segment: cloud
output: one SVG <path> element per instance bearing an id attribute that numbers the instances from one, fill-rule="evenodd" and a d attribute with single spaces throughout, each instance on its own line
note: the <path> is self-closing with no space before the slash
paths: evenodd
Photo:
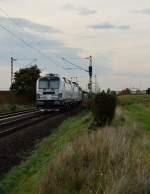
<path id="1" fill-rule="evenodd" d="M 80 76 L 81 75 L 87 75 L 85 71 L 85 73 L 78 70 L 70 71 L 62 68 L 67 67 L 72 67 L 72 66 L 62 61 L 60 57 L 65 57 L 70 56 L 74 58 L 79 58 L 83 50 L 78 48 L 74 49 L 67 46 L 64 43 L 50 34 L 49 36 L 45 36 L 45 33 L 35 33 L 28 31 L 22 31 L 20 25 L 16 26 L 11 23 L 8 18 L 4 20 L 0 19 L 0 23 L 3 21 L 2 25 L 5 26 L 19 37 L 23 38 L 27 42 L 44 53 L 51 59 L 56 62 L 54 63 L 49 60 L 45 57 L 40 55 L 37 51 L 26 46 L 20 41 L 11 36 L 10 34 L 0 28 L 0 71 L 0 83 L 3 83 L 3 88 L 8 88 L 10 80 L 10 68 L 9 70 L 10 62 L 10 57 L 14 57 L 18 59 L 27 58 L 37 58 L 37 64 L 40 68 L 45 70 L 47 72 L 52 72 L 61 74 L 64 76 L 70 77 L 76 75 Z M 107 72 L 111 71 L 111 57 L 106 54 L 104 56 L 102 55 L 94 61 L 95 66 L 97 72 Z M 29 65 L 30 61 L 17 60 L 14 64 L 15 71 L 22 67 Z M 75 61 L 79 66 L 86 68 L 82 60 Z M 2 67 L 6 67 L 5 73 Z M 20 21 L 18 17 L 16 21 Z M 103 65 L 98 66 L 102 63 Z M 27 25 L 23 25 L 23 27 L 25 26 Z"/>
<path id="2" fill-rule="evenodd" d="M 18 22 L 19 26 L 30 29 L 30 30 L 43 33 L 57 33 L 61 32 L 53 27 L 46 25 L 35 23 L 25 19 L 18 19 L 16 18 L 15 20 L 17 24 Z"/>
<path id="3" fill-rule="evenodd" d="M 126 30 L 130 29 L 130 26 L 128 25 L 123 25 L 116 27 L 121 30 Z"/>
<path id="4" fill-rule="evenodd" d="M 0 83 L 2 83 L 0 86 L 0 90 L 8 90 L 10 85 L 10 67 L 8 66 L 0 65 Z M 7 76 L 7 80 L 6 78 Z M 5 83 L 4 81 L 5 79 Z"/>
<path id="5" fill-rule="evenodd" d="M 106 23 L 101 23 L 93 25 L 88 26 L 88 28 L 90 28 L 100 30 L 108 30 L 113 29 L 126 30 L 130 29 L 130 26 L 128 25 L 124 25 L 116 26 L 108 22 Z"/>
<path id="6" fill-rule="evenodd" d="M 97 29 L 114 29 L 115 27 L 115 26 L 109 23 L 99 23 L 101 24 L 97 24 L 89 26 L 90 28 Z"/>
<path id="7" fill-rule="evenodd" d="M 22 24 L 22 28 L 21 27 L 19 22 L 17 26 L 13 25 L 8 18 L 0 18 L 0 23 L 8 29 L 15 34 L 18 38 L 13 37 L 13 36 L 0 27 L 0 70 L 2 70 L 2 67 L 9 67 L 10 61 L 10 57 L 14 57 L 18 59 L 23 58 L 36 58 L 38 59 L 37 63 L 42 70 L 44 68 L 48 72 L 52 72 L 61 73 L 64 75 L 65 73 L 62 67 L 66 65 L 68 66 L 68 64 L 63 64 L 61 57 L 68 56 L 72 56 L 76 58 L 80 56 L 79 55 L 80 50 L 68 47 L 61 41 L 57 39 L 50 35 L 51 36 L 45 36 L 45 32 L 48 30 L 44 30 L 44 33 L 34 33 L 29 31 L 21 30 L 24 27 L 32 29 L 34 25 L 34 24 L 31 26 L 26 24 L 33 24 L 29 22 Z M 21 67 L 23 67 L 29 63 L 28 61 L 19 61 L 19 60 L 15 62 L 15 66 L 16 70 Z M 6 75 L 9 75 L 10 69 L 5 75 L 3 78 L 3 82 L 0 79 L 1 83 L 5 83 L 4 84 L 4 87 L 8 87 L 9 79 L 10 78 Z M 17 39 L 21 38 L 31 45 L 37 49 L 33 49 L 29 47 L 22 42 Z M 26 20 L 18 18 L 17 17 L 15 21 L 26 21 Z M 44 56 L 39 53 L 38 50 L 46 55 L 47 57 Z M 0 71 L 0 72 L 0 77 L 4 76 L 2 71 Z M 42 26 L 42 30 L 43 29 L 43 25 L 38 26 Z"/>
<path id="8" fill-rule="evenodd" d="M 143 79 L 144 78 L 149 78 L 149 74 L 147 73 L 138 73 L 137 71 L 137 73 L 126 71 L 125 72 L 117 71 L 116 72 L 114 71 L 113 70 L 111 74 L 117 76 L 123 76 L 131 78 L 139 78 L 139 77 Z"/>
<path id="9" fill-rule="evenodd" d="M 64 4 L 62 7 L 62 9 L 67 10 L 76 10 L 77 9 L 73 4 L 67 3 L 68 4 Z"/>
<path id="10" fill-rule="evenodd" d="M 26 19 L 18 18 L 11 18 L 11 19 L 14 24 L 16 29 L 16 25 L 19 28 L 29 31 L 31 31 L 39 33 L 59 33 L 61 32 L 57 29 L 55 29 L 55 28 L 48 25 L 39 24 Z M 4 17 L 0 17 L 0 22 L 1 22 L 7 25 L 8 23 L 12 23 L 11 22 L 9 19 L 9 18 Z"/>
<path id="11" fill-rule="evenodd" d="M 85 8 L 81 8 L 79 11 L 79 15 L 92 15 L 96 13 L 98 12 L 95 10 L 90 10 Z"/>
<path id="12" fill-rule="evenodd" d="M 150 8 L 146 8 L 148 9 L 135 10 L 134 9 L 133 13 L 137 13 L 141 14 L 150 15 Z"/>
<path id="13" fill-rule="evenodd" d="M 68 4 L 70 3 L 66 4 L 63 6 L 62 5 L 62 9 L 66 10 L 67 11 L 75 11 L 80 15 L 86 15 L 84 16 L 88 15 L 92 15 L 97 13 L 97 11 L 95 10 L 90 9 L 81 7 L 80 8 L 75 6 L 72 4 Z"/>

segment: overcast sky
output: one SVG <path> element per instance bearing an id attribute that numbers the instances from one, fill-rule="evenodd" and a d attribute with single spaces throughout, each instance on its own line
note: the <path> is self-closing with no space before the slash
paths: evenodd
<path id="1" fill-rule="evenodd" d="M 0 89 L 5 88 L 9 88 L 10 82 L 10 56 L 20 59 L 25 58 L 38 58 L 37 64 L 45 72 L 53 72 L 60 73 L 68 77 L 75 76 L 82 76 L 81 82 L 85 86 L 85 81 L 86 73 L 76 70 L 66 70 L 72 66 L 62 61 L 61 57 L 73 58 L 93 56 L 94 74 L 97 74 L 100 88 L 109 88 L 118 90 L 127 87 L 136 87 L 145 88 L 150 87 L 150 0 L 75 0 L 23 0 L 0 0 Z M 15 64 L 15 70 L 27 65 L 33 60 L 18 60 Z M 69 59 L 74 63 L 79 64 L 83 67 L 88 68 L 88 60 L 81 60 Z M 32 49 L 19 40 L 20 38 L 24 40 L 36 49 Z M 46 54 L 44 55 L 39 53 L 39 50 Z"/>

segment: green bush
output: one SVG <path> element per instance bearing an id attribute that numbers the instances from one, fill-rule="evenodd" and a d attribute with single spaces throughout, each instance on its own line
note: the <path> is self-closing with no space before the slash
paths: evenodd
<path id="1" fill-rule="evenodd" d="M 113 119 L 115 115 L 115 111 L 117 103 L 117 98 L 116 94 L 112 92 L 108 89 L 108 91 L 107 92 L 103 91 L 100 93 L 96 94 L 93 100 L 92 107 L 92 111 L 94 116 L 94 120 L 96 123 L 97 124 L 102 127 L 106 125 L 110 125 L 110 124 Z"/>

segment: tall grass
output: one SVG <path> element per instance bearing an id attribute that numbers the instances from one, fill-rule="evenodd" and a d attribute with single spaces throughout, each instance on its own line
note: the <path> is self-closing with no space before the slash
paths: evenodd
<path id="1" fill-rule="evenodd" d="M 49 168 L 47 175 L 40 186 L 39 190 L 39 194 L 150 194 L 150 152 L 147 152 L 145 146 L 140 150 L 140 146 L 133 141 L 135 133 L 135 130 L 128 129 L 106 128 L 95 133 L 89 135 L 85 135 L 81 137 L 68 147 L 66 151 L 62 152 L 59 156 L 50 163 Z"/>

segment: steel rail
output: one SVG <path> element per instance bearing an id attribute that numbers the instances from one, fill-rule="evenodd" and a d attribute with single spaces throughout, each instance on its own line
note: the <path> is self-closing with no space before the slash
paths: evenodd
<path id="1" fill-rule="evenodd" d="M 0 119 L 7 118 L 14 116 L 20 115 L 26 113 L 28 113 L 39 109 L 35 108 L 32 108 L 34 109 L 27 109 L 22 111 L 12 112 L 1 114 L 0 115 Z"/>
<path id="2" fill-rule="evenodd" d="M 39 115 L 33 118 L 33 117 L 29 119 L 27 120 L 29 121 L 24 122 L 20 123 L 16 123 L 16 126 L 9 126 L 7 129 L 0 131 L 0 138 L 10 135 L 16 132 L 17 131 L 19 131 L 29 126 L 36 124 L 49 118 L 52 118 L 60 114 L 56 113 L 55 114 L 53 113 L 54 114 L 49 115 L 51 114 L 46 115 L 48 114 L 44 115 L 46 114 Z M 23 120 L 25 121 L 27 119 Z"/>
<path id="3" fill-rule="evenodd" d="M 43 113 L 39 111 L 35 111 L 37 112 L 31 112 L 26 114 L 15 116 L 9 118 L 5 118 L 0 120 L 0 129 L 6 127 L 10 125 L 16 124 L 20 122 L 26 121 L 27 119 L 31 119 L 37 117 L 41 115 L 43 115 Z"/>

